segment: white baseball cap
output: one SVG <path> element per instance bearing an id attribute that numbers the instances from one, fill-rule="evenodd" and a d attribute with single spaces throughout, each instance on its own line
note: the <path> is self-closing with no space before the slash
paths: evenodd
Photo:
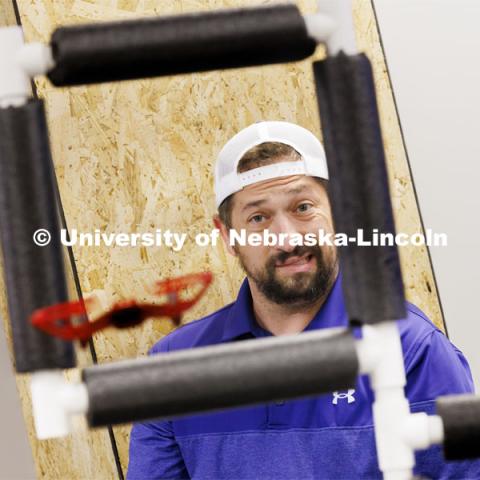
<path id="1" fill-rule="evenodd" d="M 226 143 L 218 155 L 215 170 L 215 192 L 217 209 L 228 196 L 241 190 L 248 185 L 258 182 L 279 177 L 300 174 L 328 179 L 328 171 L 325 153 L 322 145 L 315 135 L 308 130 L 298 125 L 283 121 L 261 121 L 253 124 L 240 131 Z M 247 151 L 263 142 L 279 142 L 290 146 L 296 150 L 303 159 L 299 161 L 281 162 L 252 169 L 242 173 L 237 173 L 238 163 Z"/>

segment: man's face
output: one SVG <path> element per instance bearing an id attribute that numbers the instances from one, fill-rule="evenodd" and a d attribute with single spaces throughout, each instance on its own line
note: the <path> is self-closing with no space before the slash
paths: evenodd
<path id="1" fill-rule="evenodd" d="M 238 231 L 245 229 L 247 235 L 254 232 L 261 233 L 266 229 L 277 236 L 281 233 L 294 234 L 314 233 L 316 238 L 319 228 L 328 233 L 334 233 L 330 207 L 326 190 L 314 178 L 302 175 L 295 175 L 251 184 L 235 194 L 231 213 L 232 227 Z M 290 246 L 287 239 L 285 245 L 265 246 L 236 245 L 230 248 L 231 253 L 238 256 L 240 262 L 248 277 L 267 298 L 276 303 L 285 305 L 300 306 L 312 304 L 324 295 L 336 273 L 337 261 L 337 253 L 334 246 Z"/>

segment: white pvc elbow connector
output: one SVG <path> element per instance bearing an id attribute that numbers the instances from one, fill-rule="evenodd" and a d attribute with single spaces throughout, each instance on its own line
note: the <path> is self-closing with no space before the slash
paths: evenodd
<path id="1" fill-rule="evenodd" d="M 23 33 L 21 27 L 15 26 L 11 27 L 0 27 L 0 108 L 5 108 L 11 106 L 18 106 L 24 104 L 31 93 L 30 78 L 23 69 L 17 64 L 17 55 L 24 45 Z"/>
<path id="2" fill-rule="evenodd" d="M 331 34 L 333 33 L 337 26 L 335 20 L 331 17 L 322 13 L 318 13 L 314 14 L 309 14 L 304 16 L 304 19 L 309 37 L 313 38 L 317 43 L 326 43 Z"/>
<path id="3" fill-rule="evenodd" d="M 88 410 L 88 392 L 85 385 L 81 383 L 68 383 L 64 377 L 62 371 L 56 370 L 45 370 L 33 373 L 31 377 L 31 394 L 33 415 L 37 438 L 42 439 L 61 437 L 68 435 L 72 429 L 72 425 L 71 421 L 74 414 L 85 414 Z"/>
<path id="4" fill-rule="evenodd" d="M 444 431 L 442 418 L 436 415 L 428 415 L 423 412 L 418 412 L 420 413 L 411 414 L 404 424 L 403 427 L 403 435 L 405 439 L 411 447 L 416 450 L 422 450 L 428 448 L 432 445 L 438 444 L 442 444 L 444 439 Z"/>
<path id="5" fill-rule="evenodd" d="M 358 53 L 356 43 L 355 33 L 353 19 L 352 0 L 317 0 L 318 8 L 319 13 L 323 14 L 331 18 L 335 25 L 333 32 L 329 36 L 326 42 L 328 54 L 335 55 L 342 51 L 350 56 Z"/>
<path id="6" fill-rule="evenodd" d="M 360 373 L 369 375 L 375 399 L 372 406 L 378 462 L 386 480 L 411 480 L 415 459 L 415 450 L 426 449 L 432 445 L 442 443 L 444 434 L 442 419 L 437 416 L 429 416 L 423 412 L 412 414 L 405 393 L 406 378 L 400 334 L 396 322 L 392 321 L 371 325 L 367 325 L 362 328 L 363 338 L 357 341 L 356 347 L 360 366 Z"/>
<path id="7" fill-rule="evenodd" d="M 405 440 L 404 427 L 406 420 L 410 418 L 409 404 L 404 392 L 406 381 L 402 348 L 399 330 L 395 321 L 388 321 L 372 325 L 367 325 L 362 328 L 363 338 L 358 342 L 357 351 L 359 358 L 361 373 L 369 373 L 371 385 L 375 399 L 372 407 L 378 462 L 385 479 L 394 480 L 402 480 L 411 478 L 415 460 L 413 447 Z"/>
<path id="8" fill-rule="evenodd" d="M 38 75 L 43 75 L 53 68 L 55 64 L 52 54 L 51 47 L 48 45 L 40 43 L 31 43 L 24 45 L 17 55 L 17 61 L 21 68 L 31 77 Z"/>

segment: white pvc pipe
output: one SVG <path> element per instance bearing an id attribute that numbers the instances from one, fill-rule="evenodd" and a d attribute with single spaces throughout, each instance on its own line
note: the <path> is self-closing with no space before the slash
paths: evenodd
<path id="1" fill-rule="evenodd" d="M 445 434 L 443 421 L 441 417 L 436 415 L 428 416 L 428 426 L 430 441 L 430 445 L 443 444 L 445 438 Z"/>
<path id="2" fill-rule="evenodd" d="M 434 444 L 442 444 L 444 440 L 444 433 L 443 422 L 440 416 L 432 415 L 430 416 L 423 412 L 411 414 L 408 419 L 404 424 L 403 433 L 405 439 L 412 448 L 416 450 L 421 450 L 429 447 Z"/>
<path id="3" fill-rule="evenodd" d="M 381 352 L 370 373 L 370 380 L 375 399 L 372 407 L 379 467 L 382 471 L 385 479 L 397 479 L 410 478 L 415 463 L 414 450 L 408 443 L 402 430 L 410 414 L 409 404 L 404 392 L 406 380 L 401 342 L 397 324 L 393 321 L 389 321 L 370 326 L 366 326 L 362 329 L 364 341 L 377 351 L 380 347 Z"/>
<path id="4" fill-rule="evenodd" d="M 383 479 L 386 480 L 412 480 L 413 476 L 410 468 L 405 470 L 399 471 L 393 471 L 384 473 Z"/>
<path id="5" fill-rule="evenodd" d="M 19 106 L 24 104 L 31 95 L 31 90 L 30 79 L 37 75 L 43 75 L 53 68 L 54 62 L 50 46 L 39 43 L 24 44 L 23 33 L 21 27 L 17 26 L 11 27 L 0 27 L 0 108 L 6 108 L 10 106 Z"/>
<path id="6" fill-rule="evenodd" d="M 39 75 L 43 75 L 53 68 L 55 64 L 53 58 L 51 48 L 49 45 L 38 43 L 30 43 L 23 46 L 23 48 L 18 52 L 17 59 L 18 65 L 31 77 Z"/>
<path id="7" fill-rule="evenodd" d="M 70 383 L 65 380 L 63 373 L 59 370 L 45 370 L 36 372 L 32 374 L 30 383 L 33 415 L 37 438 L 42 439 L 61 437 L 68 435 L 72 431 L 71 419 L 74 414 L 85 414 L 88 410 L 88 392 L 84 383 Z"/>
<path id="8" fill-rule="evenodd" d="M 364 338 L 357 340 L 355 346 L 356 346 L 357 356 L 359 364 L 359 374 L 369 375 L 375 368 L 377 363 L 383 354 L 382 346 L 368 335 L 365 338 L 365 331 L 371 327 L 364 326 L 362 330 L 364 335 Z"/>
<path id="9" fill-rule="evenodd" d="M 11 106 L 18 106 L 24 104 L 31 93 L 30 78 L 22 68 L 17 64 L 17 55 L 24 44 L 23 33 L 21 27 L 15 26 L 11 27 L 0 27 L 0 108 L 5 108 Z"/>
<path id="10" fill-rule="evenodd" d="M 355 33 L 353 21 L 352 4 L 352 0 L 317 0 L 318 8 L 319 13 L 328 16 L 333 20 L 335 27 L 333 31 L 326 41 L 327 49 L 329 55 L 335 55 L 342 51 L 348 55 L 352 55 L 358 53 L 356 43 Z"/>
<path id="11" fill-rule="evenodd" d="M 404 390 L 406 379 L 400 334 L 396 322 L 392 321 L 362 327 L 363 338 L 357 342 L 357 351 L 361 373 L 369 375 L 375 400 L 372 406 L 378 460 L 380 469 L 383 473 L 386 480 L 403 480 L 411 478 L 415 460 L 415 450 L 426 449 L 432 445 L 443 442 L 443 424 L 439 416 L 429 416 L 425 413 L 412 414 Z"/>
<path id="12" fill-rule="evenodd" d="M 309 14 L 304 16 L 304 19 L 309 37 L 313 38 L 317 43 L 326 43 L 331 35 L 337 27 L 335 20 L 331 17 L 322 13 L 317 13 L 315 14 Z"/>
<path id="13" fill-rule="evenodd" d="M 356 346 L 361 374 L 369 374 L 375 398 L 372 408 L 375 428 L 375 436 L 379 465 L 386 480 L 402 480 L 410 478 L 414 464 L 414 451 L 443 442 L 443 424 L 441 418 L 423 413 L 411 414 L 404 390 L 406 382 L 400 336 L 396 322 L 386 322 L 375 325 L 362 327 L 363 338 L 356 341 Z M 72 430 L 71 419 L 75 414 L 87 414 L 89 406 L 88 390 L 84 383 L 67 383 L 61 370 L 46 370 L 33 373 L 31 377 L 31 391 L 34 419 L 37 437 L 43 439 L 67 436 Z"/>

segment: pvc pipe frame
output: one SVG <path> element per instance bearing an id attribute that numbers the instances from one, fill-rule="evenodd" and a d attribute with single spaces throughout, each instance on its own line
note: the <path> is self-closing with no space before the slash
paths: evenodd
<path id="1" fill-rule="evenodd" d="M 387 480 L 411 479 L 414 463 L 414 450 L 427 448 L 431 445 L 443 442 L 443 424 L 440 417 L 427 415 L 423 413 L 411 414 L 404 392 L 406 381 L 399 333 L 395 322 L 385 322 L 376 325 L 363 327 L 363 339 L 357 341 L 357 351 L 361 373 L 370 375 L 372 388 L 375 394 L 373 409 L 376 443 L 380 469 Z M 85 414 L 88 410 L 88 391 L 83 383 L 68 383 L 60 371 L 41 371 L 31 374 L 31 388 L 34 419 L 38 438 L 43 439 L 67 435 L 72 430 L 71 419 L 76 414 Z M 37 43 L 24 45 L 21 27 L 0 28 L 0 65 L 4 75 L 0 76 L 0 108 L 22 105 L 30 95 L 30 78 L 48 72 L 54 65 L 50 46 Z M 350 0 L 318 0 L 320 13 L 304 16 L 308 34 L 319 43 L 326 43 L 329 54 L 335 54 L 342 50 L 348 54 L 356 54 L 356 49 Z"/>
<path id="2" fill-rule="evenodd" d="M 443 424 L 440 416 L 429 416 L 424 413 L 411 414 L 404 392 L 406 381 L 400 337 L 397 324 L 393 320 L 362 328 L 363 338 L 356 341 L 356 349 L 361 373 L 370 375 L 371 385 L 375 395 L 373 406 L 373 413 L 378 460 L 385 479 L 390 480 L 410 479 L 415 461 L 413 451 L 443 442 Z M 86 385 L 82 383 L 71 384 L 65 381 L 61 372 L 44 371 L 32 374 L 31 387 L 34 419 L 38 438 L 43 439 L 67 435 L 71 430 L 71 418 L 77 414 L 86 414 L 89 408 L 88 391 Z"/>
<path id="3" fill-rule="evenodd" d="M 63 373 L 59 370 L 45 370 L 32 373 L 30 383 L 32 401 L 33 415 L 37 438 L 42 439 L 54 438 L 66 436 L 73 430 L 72 417 L 76 414 L 85 414 L 88 410 L 88 392 L 86 386 L 82 383 L 70 383 L 65 380 Z"/>
<path id="4" fill-rule="evenodd" d="M 38 75 L 44 75 L 55 66 L 50 45 L 39 43 L 24 44 L 22 28 L 18 26 L 0 28 L 0 70 L 4 73 L 0 79 L 0 108 L 23 104 L 30 95 L 30 79 Z M 318 43 L 326 43 L 328 51 L 333 54 L 342 49 L 346 52 L 352 53 L 356 50 L 351 15 L 351 0 L 319 0 L 320 13 L 305 15 L 304 19 L 308 35 Z"/>
<path id="5" fill-rule="evenodd" d="M 432 445 L 443 443 L 444 434 L 443 429 L 443 422 L 439 416 L 429 416 L 424 413 L 410 413 L 409 404 L 404 392 L 406 380 L 401 342 L 398 327 L 395 322 L 391 321 L 362 327 L 363 338 L 357 342 L 357 351 L 360 367 L 360 373 L 369 375 L 375 398 L 373 405 L 373 417 L 379 469 L 383 472 L 385 480 L 406 480 L 412 478 L 415 462 L 414 451 L 427 448 Z"/>

